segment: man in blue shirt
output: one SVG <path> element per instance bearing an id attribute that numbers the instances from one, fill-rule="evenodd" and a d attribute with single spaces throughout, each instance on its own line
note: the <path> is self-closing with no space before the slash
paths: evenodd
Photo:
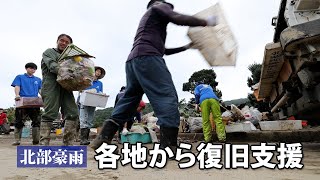
<path id="1" fill-rule="evenodd" d="M 198 109 L 198 104 L 200 104 L 201 108 L 202 119 L 203 131 L 205 142 L 212 142 L 212 129 L 210 121 L 210 113 L 212 113 L 216 127 L 216 132 L 218 136 L 218 138 L 220 142 L 225 142 L 226 140 L 226 136 L 224 124 L 223 125 L 222 119 L 219 102 L 219 99 L 214 92 L 212 87 L 210 85 L 203 83 L 205 82 L 202 82 L 198 83 L 194 91 L 195 98 L 196 102 L 196 109 Z"/>
<path id="2" fill-rule="evenodd" d="M 90 128 L 92 127 L 93 123 L 94 116 L 95 110 L 96 107 L 87 106 L 80 104 L 80 139 L 80 145 L 89 145 L 90 143 L 88 139 L 89 138 Z M 96 66 L 95 69 L 95 78 L 93 82 L 93 85 L 83 91 L 85 91 L 97 93 L 102 93 L 103 91 L 103 86 L 102 82 L 97 79 L 102 79 L 105 75 L 105 70 L 101 67 Z"/>
<path id="3" fill-rule="evenodd" d="M 25 74 L 17 75 L 11 85 L 14 89 L 15 95 L 15 101 L 19 101 L 22 97 L 38 97 L 38 93 L 39 94 L 41 89 L 42 83 L 41 79 L 33 75 L 37 69 L 37 65 L 31 62 L 31 63 L 26 63 L 25 68 L 27 72 Z M 15 129 L 14 133 L 15 137 L 15 142 L 11 145 L 20 145 L 21 136 L 22 132 L 22 129 L 24 125 L 24 122 L 27 116 L 32 120 L 32 131 L 33 145 L 39 144 L 40 132 L 39 133 L 40 123 L 40 118 L 39 116 L 40 112 L 40 108 L 16 108 L 15 113 Z"/>

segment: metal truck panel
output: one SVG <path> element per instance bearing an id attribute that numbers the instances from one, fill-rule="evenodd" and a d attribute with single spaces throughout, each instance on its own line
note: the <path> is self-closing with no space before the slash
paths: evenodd
<path id="1" fill-rule="evenodd" d="M 319 41 L 320 39 L 320 18 L 316 20 L 312 21 L 301 24 L 294 26 L 286 28 L 281 34 L 280 38 L 281 44 L 282 45 L 284 50 L 289 52 L 291 51 L 295 51 L 300 48 L 300 44 L 306 43 L 308 42 Z"/>
<path id="2" fill-rule="evenodd" d="M 320 2 L 320 0 L 289 0 L 291 1 L 287 1 L 286 8 L 284 14 L 285 18 L 287 22 L 288 26 L 292 26 L 315 20 L 320 18 L 319 8 Z"/>
<path id="3" fill-rule="evenodd" d="M 266 45 L 265 50 L 263 63 L 261 72 L 261 76 L 259 88 L 259 98 L 264 98 L 269 97 L 270 93 L 272 89 L 272 83 L 276 81 L 279 75 L 279 73 L 283 65 L 284 61 L 284 59 L 282 49 L 280 43 L 270 43 Z"/>

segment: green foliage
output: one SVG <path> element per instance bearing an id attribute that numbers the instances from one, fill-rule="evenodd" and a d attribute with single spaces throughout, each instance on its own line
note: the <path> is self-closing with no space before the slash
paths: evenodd
<path id="1" fill-rule="evenodd" d="M 248 77 L 247 82 L 248 87 L 250 87 L 258 83 L 259 83 L 260 79 L 261 73 L 262 64 L 255 63 L 250 65 L 249 66 L 248 68 L 252 75 L 250 76 L 252 77 Z"/>
<path id="2" fill-rule="evenodd" d="M 15 120 L 15 108 L 14 107 L 10 107 L 10 108 L 4 110 L 4 112 L 6 112 L 8 120 L 8 123 L 13 123 Z"/>
<path id="3" fill-rule="evenodd" d="M 246 104 L 250 101 L 249 100 L 248 98 L 242 98 L 240 99 L 236 99 L 228 101 L 224 101 L 225 106 L 231 106 L 229 105 L 233 104 L 237 106 L 238 106 L 242 104 Z"/>
<path id="4" fill-rule="evenodd" d="M 93 127 L 98 127 L 102 126 L 103 122 L 107 119 L 111 117 L 112 112 L 114 108 L 113 107 L 109 107 L 109 108 L 98 110 L 95 111 L 94 123 Z M 146 108 L 141 112 L 144 114 L 145 114 L 149 113 L 153 111 L 152 107 L 150 103 L 146 103 Z"/>
<path id="5" fill-rule="evenodd" d="M 247 82 L 248 87 L 250 87 L 250 88 L 254 85 L 258 83 L 259 83 L 261 74 L 262 64 L 255 63 L 250 65 L 249 65 L 248 69 L 249 69 L 251 73 L 251 77 L 248 77 Z M 248 104 L 250 106 L 254 106 L 252 107 L 258 108 L 258 110 L 262 112 L 269 111 L 269 105 L 266 103 L 262 101 L 257 101 L 256 97 L 252 94 L 248 94 L 248 97 L 247 97 L 249 101 Z"/>
<path id="6" fill-rule="evenodd" d="M 143 114 L 147 114 L 154 111 L 153 110 L 153 109 L 150 103 L 146 103 L 146 107 L 145 108 L 142 112 Z"/>
<path id="7" fill-rule="evenodd" d="M 219 83 L 215 81 L 216 77 L 216 74 L 213 69 L 204 69 L 193 73 L 188 82 L 184 83 L 183 86 L 182 90 L 184 91 L 188 91 L 192 93 L 195 87 L 195 83 L 198 82 L 203 81 L 207 84 L 208 84 L 213 88 L 216 93 L 216 94 L 220 99 L 222 96 L 222 92 L 218 89 L 216 87 L 218 84 Z"/>
<path id="8" fill-rule="evenodd" d="M 100 110 L 96 110 L 95 112 L 94 123 L 93 127 L 97 127 L 102 126 L 103 122 L 107 119 L 111 117 L 111 114 L 114 108 L 112 107 L 111 107 L 104 109 Z"/>

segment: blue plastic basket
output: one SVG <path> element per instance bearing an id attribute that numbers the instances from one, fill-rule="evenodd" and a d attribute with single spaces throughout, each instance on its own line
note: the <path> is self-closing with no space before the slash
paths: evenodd
<path id="1" fill-rule="evenodd" d="M 26 138 L 30 137 L 30 128 L 24 127 L 22 130 L 21 138 L 22 136 L 22 138 Z"/>
<path id="2" fill-rule="evenodd" d="M 123 143 L 127 142 L 131 144 L 136 144 L 137 142 L 146 143 L 150 143 L 152 142 L 151 138 L 150 133 L 146 133 L 142 134 L 138 133 L 130 133 L 130 132 L 126 135 L 122 135 L 121 133 L 121 142 Z"/>

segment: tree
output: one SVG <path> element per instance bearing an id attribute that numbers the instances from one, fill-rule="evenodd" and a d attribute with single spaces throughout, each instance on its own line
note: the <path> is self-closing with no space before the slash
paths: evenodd
<path id="1" fill-rule="evenodd" d="M 96 110 L 95 112 L 94 123 L 93 127 L 97 127 L 102 126 L 103 122 L 107 119 L 111 117 L 111 114 L 113 110 L 113 107 L 111 107 L 104 109 L 100 110 Z"/>
<path id="2" fill-rule="evenodd" d="M 15 108 L 14 107 L 10 107 L 10 108 L 3 110 L 5 111 L 7 115 L 8 121 L 9 124 L 14 122 L 15 120 Z"/>
<path id="3" fill-rule="evenodd" d="M 248 68 L 252 75 L 250 76 L 252 77 L 248 77 L 247 82 L 248 87 L 250 87 L 250 88 L 254 85 L 258 83 L 259 83 L 260 79 L 261 73 L 262 64 L 255 63 L 250 65 L 249 66 Z"/>
<path id="4" fill-rule="evenodd" d="M 204 69 L 193 73 L 191 77 L 190 76 L 189 81 L 183 84 L 183 91 L 188 91 L 192 93 L 195 87 L 195 83 L 197 82 L 204 81 L 212 87 L 216 93 L 216 94 L 220 99 L 222 96 L 222 92 L 218 89 L 216 87 L 218 84 L 219 83 L 215 81 L 216 77 L 216 74 L 213 69 Z"/>
<path id="5" fill-rule="evenodd" d="M 262 65 L 262 64 L 255 63 L 250 65 L 249 64 L 248 69 L 249 69 L 251 73 L 251 77 L 248 77 L 247 82 L 248 87 L 252 89 L 251 87 L 256 84 L 260 82 L 261 73 Z M 258 110 L 262 112 L 267 111 L 269 111 L 269 105 L 266 103 L 262 101 L 257 101 L 256 97 L 252 93 L 247 95 L 249 96 L 247 97 L 249 101 L 248 104 L 253 107 L 258 108 Z"/>
<path id="6" fill-rule="evenodd" d="M 102 126 L 103 122 L 107 119 L 111 117 L 112 112 L 114 108 L 113 107 L 109 107 L 109 108 L 97 110 L 95 112 L 94 123 L 93 127 L 98 127 Z M 146 108 L 142 111 L 144 115 L 145 114 L 149 113 L 153 111 L 152 107 L 150 103 L 146 103 Z"/>

